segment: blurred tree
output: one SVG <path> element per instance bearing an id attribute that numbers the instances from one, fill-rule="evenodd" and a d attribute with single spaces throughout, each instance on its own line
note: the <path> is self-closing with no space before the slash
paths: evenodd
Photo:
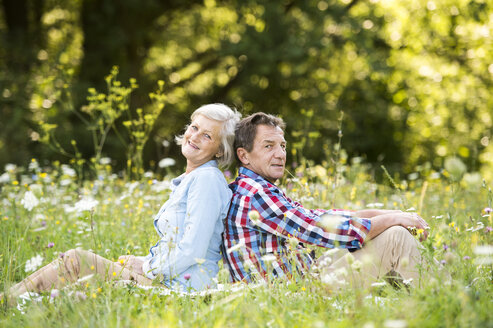
<path id="1" fill-rule="evenodd" d="M 158 160 L 163 153 L 177 158 L 178 147 L 172 145 L 163 151 L 161 141 L 171 141 L 187 122 L 191 111 L 203 103 L 222 102 L 238 107 L 246 114 L 260 110 L 282 115 L 288 123 L 288 140 L 294 149 L 292 160 L 302 156 L 321 161 L 333 156 L 333 144 L 337 141 L 339 112 L 345 112 L 342 145 L 350 155 L 363 155 L 371 162 L 379 162 L 409 172 L 419 163 L 429 162 L 439 168 L 446 156 L 459 155 L 473 171 L 488 161 L 486 154 L 491 152 L 493 96 L 490 92 L 493 74 L 492 5 L 485 1 L 443 0 L 394 1 L 318 0 L 276 2 L 264 0 L 191 1 L 123 0 L 119 2 L 86 0 L 78 2 L 47 0 L 37 11 L 29 0 L 7 1 L 12 6 L 25 6 L 27 14 L 16 23 L 27 22 L 28 26 L 39 24 L 39 44 L 28 38 L 34 58 L 18 75 L 0 73 L 2 84 L 9 77 L 17 83 L 26 80 L 23 102 L 12 104 L 19 93 L 2 85 L 2 103 L 12 103 L 1 112 L 24 113 L 23 120 L 12 121 L 22 149 L 26 143 L 27 125 L 41 120 L 57 122 L 62 128 L 57 132 L 61 140 L 83 139 L 88 127 L 77 117 L 90 85 L 102 91 L 105 76 L 115 64 L 120 66 L 120 79 L 125 83 L 129 77 L 136 77 L 140 87 L 132 96 L 132 108 L 146 107 L 148 94 L 157 80 L 165 79 L 166 107 L 151 138 L 156 143 L 146 146 L 146 159 Z M 103 151 L 120 162 L 125 151 L 115 138 L 109 138 L 108 145 Z M 3 1 L 3 15 L 0 19 L 1 43 L 6 44 L 10 29 L 6 7 Z M 9 66 L 7 56 L 1 56 L 0 65 Z M 0 47 L 1 55 L 14 51 L 6 47 Z M 11 152 L 12 145 L 1 148 L 2 154 Z M 89 144 L 84 149 L 86 157 L 91 155 Z M 24 29 L 22 33 L 28 35 L 32 29 Z"/>
<path id="2" fill-rule="evenodd" d="M 43 11 L 44 1 L 14 0 L 3 0 L 2 5 L 5 30 L 1 37 L 2 46 L 0 52 L 2 59 L 0 63 L 0 94 L 0 157 L 6 161 L 20 162 L 32 155 L 28 135 L 31 116 L 28 107 L 29 99 L 31 71 L 36 59 L 37 51 L 43 44 L 43 36 L 41 26 L 41 18 Z"/>

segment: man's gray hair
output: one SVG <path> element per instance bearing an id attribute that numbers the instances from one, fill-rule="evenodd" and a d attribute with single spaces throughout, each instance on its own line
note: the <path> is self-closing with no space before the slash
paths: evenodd
<path id="1" fill-rule="evenodd" d="M 216 103 L 212 104 L 207 104 L 200 107 L 193 112 L 191 116 L 191 121 L 198 115 L 202 115 L 207 118 L 218 121 L 223 123 L 220 131 L 221 141 L 220 149 L 223 154 L 217 158 L 218 166 L 222 168 L 226 167 L 231 164 L 235 156 L 235 152 L 233 148 L 236 124 L 240 121 L 241 115 L 238 111 L 220 103 Z M 178 145 L 181 145 L 183 141 L 183 134 L 175 138 Z"/>

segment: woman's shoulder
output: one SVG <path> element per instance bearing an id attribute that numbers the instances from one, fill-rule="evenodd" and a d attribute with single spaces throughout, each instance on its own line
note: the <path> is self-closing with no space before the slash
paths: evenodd
<path id="1" fill-rule="evenodd" d="M 208 184 L 214 184 L 214 183 L 222 185 L 227 189 L 227 182 L 221 170 L 216 166 L 211 165 L 207 166 L 203 165 L 203 166 L 197 168 L 188 174 L 189 175 L 190 183 L 194 183 L 201 182 Z"/>

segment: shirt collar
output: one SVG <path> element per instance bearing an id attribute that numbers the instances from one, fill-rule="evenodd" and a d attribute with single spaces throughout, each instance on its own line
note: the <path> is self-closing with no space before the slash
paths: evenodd
<path id="1" fill-rule="evenodd" d="M 179 176 L 171 180 L 172 184 L 172 190 L 180 184 L 187 175 L 187 174 L 184 173 Z M 211 160 L 207 162 L 198 167 L 191 172 L 191 173 L 198 169 L 203 168 L 209 167 L 213 167 L 217 168 L 218 166 L 217 161 L 215 160 Z"/>
<path id="2" fill-rule="evenodd" d="M 269 181 L 262 176 L 247 168 L 243 166 L 240 166 L 239 171 L 239 175 L 242 175 L 250 178 L 257 181 L 260 180 L 262 180 L 268 183 L 277 187 L 275 184 Z"/>

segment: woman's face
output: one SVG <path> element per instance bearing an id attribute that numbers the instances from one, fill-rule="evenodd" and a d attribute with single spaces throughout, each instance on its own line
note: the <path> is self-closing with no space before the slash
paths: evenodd
<path id="1" fill-rule="evenodd" d="M 220 152 L 221 138 L 220 133 L 222 126 L 222 122 L 210 119 L 202 115 L 197 115 L 193 120 L 185 132 L 181 148 L 183 154 L 187 160 L 187 173 L 199 166 L 216 157 L 216 155 L 220 157 L 223 154 Z"/>

